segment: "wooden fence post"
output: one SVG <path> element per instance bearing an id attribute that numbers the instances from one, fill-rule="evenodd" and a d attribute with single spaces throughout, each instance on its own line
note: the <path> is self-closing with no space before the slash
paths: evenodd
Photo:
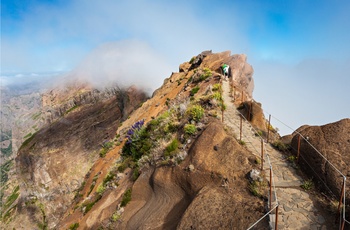
<path id="1" fill-rule="evenodd" d="M 248 113 L 248 118 L 247 116 L 248 121 L 251 121 L 252 105 L 252 101 L 250 101 Z"/>
<path id="2" fill-rule="evenodd" d="M 278 211 L 279 205 L 277 205 L 276 209 L 276 213 L 275 216 L 276 214 L 275 219 L 275 230 L 278 230 Z"/>
<path id="3" fill-rule="evenodd" d="M 270 210 L 272 207 L 272 167 L 270 164 L 270 200 L 269 204 L 270 206 Z"/>
<path id="4" fill-rule="evenodd" d="M 222 109 L 222 122 L 224 122 L 224 109 Z"/>
<path id="5" fill-rule="evenodd" d="M 341 211 L 340 209 L 342 204 L 343 198 L 345 187 L 345 180 L 346 180 L 344 176 L 343 178 L 343 182 L 341 192 L 340 201 L 339 199 L 338 210 L 339 216 L 341 219 Z"/>
<path id="6" fill-rule="evenodd" d="M 240 115 L 240 142 L 242 138 L 242 115 Z"/>
<path id="7" fill-rule="evenodd" d="M 267 141 L 265 142 L 269 143 L 269 137 L 270 129 L 271 123 L 270 125 L 271 117 L 271 113 L 269 116 L 268 126 L 267 130 L 268 128 L 267 137 Z"/>
<path id="8" fill-rule="evenodd" d="M 261 139 L 261 171 L 263 171 L 264 157 L 264 153 L 263 142 L 264 144 L 262 137 Z"/>
<path id="9" fill-rule="evenodd" d="M 297 162 L 299 162 L 300 152 L 300 146 L 301 136 L 299 133 L 298 137 L 298 141 L 297 156 Z"/>

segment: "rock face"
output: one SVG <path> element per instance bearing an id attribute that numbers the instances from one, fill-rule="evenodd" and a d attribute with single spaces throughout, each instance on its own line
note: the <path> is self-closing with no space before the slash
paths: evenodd
<path id="1" fill-rule="evenodd" d="M 136 182 L 133 187 L 133 198 L 131 204 L 125 208 L 125 215 L 120 223 L 116 225 L 116 229 L 137 229 L 142 228 L 156 229 L 160 228 L 169 229 L 202 229 L 218 228 L 229 229 L 236 225 L 244 229 L 248 228 L 254 221 L 255 216 L 263 216 L 263 201 L 256 197 L 243 195 L 248 186 L 248 181 L 245 177 L 252 166 L 248 158 L 253 156 L 233 138 L 227 135 L 222 124 L 217 120 L 212 120 L 208 126 L 194 142 L 185 161 L 181 163 L 181 167 L 158 167 L 147 171 Z M 218 151 L 213 150 L 214 145 L 218 145 Z M 227 188 L 224 183 L 225 178 L 227 182 Z M 263 225 L 258 228 L 263 230 Z M 182 168 L 186 166 L 186 171 Z"/>
<path id="2" fill-rule="evenodd" d="M 262 110 L 261 104 L 255 101 L 246 101 L 242 103 L 241 104 L 238 108 L 239 111 L 245 118 L 247 120 L 253 125 L 255 129 L 260 130 L 264 133 L 267 133 L 267 127 L 268 123 L 267 123 Z"/>
<path id="3" fill-rule="evenodd" d="M 43 98 L 52 102 L 48 107 L 47 102 L 45 108 L 56 106 L 58 112 L 48 126 L 39 131 L 23 143 L 16 158 L 16 167 L 20 183 L 20 200 L 18 206 L 21 211 L 17 214 L 23 218 L 21 225 L 26 224 L 30 226 L 37 220 L 42 220 L 42 213 L 45 213 L 45 218 L 51 228 L 55 226 L 67 208 L 74 196 L 74 191 L 80 187 L 82 180 L 94 162 L 98 158 L 101 147 L 115 137 L 116 130 L 125 115 L 129 113 L 145 100 L 146 96 L 143 92 L 139 92 L 135 87 L 124 90 L 120 89 L 112 92 L 101 92 L 94 90 L 87 90 L 81 94 L 64 101 L 63 106 L 59 107 L 58 101 Z M 63 95 L 55 94 L 55 98 L 68 96 Z M 75 109 L 69 111 L 70 107 Z"/>
<path id="4" fill-rule="evenodd" d="M 190 63 L 186 62 L 181 64 L 179 68 L 180 72 L 187 72 L 196 68 L 200 66 L 209 68 L 213 70 L 218 73 L 222 74 L 221 66 L 225 63 L 230 66 L 230 75 L 232 78 L 231 82 L 234 89 L 235 88 L 234 96 L 237 100 L 237 102 L 242 102 L 241 98 L 242 98 L 241 94 L 244 93 L 243 101 L 247 101 L 253 99 L 254 82 L 253 75 L 254 71 L 251 65 L 247 63 L 247 56 L 244 54 L 239 54 L 231 55 L 231 51 L 227 51 L 219 53 L 211 53 L 211 51 L 205 51 L 195 57 L 193 57 Z"/>
<path id="5" fill-rule="evenodd" d="M 330 189 L 332 193 L 339 197 L 343 182 L 343 178 L 339 172 L 331 166 L 332 163 L 342 174 L 349 178 L 350 174 L 350 119 L 348 118 L 339 121 L 321 126 L 302 126 L 296 131 L 304 136 L 307 140 L 301 138 L 300 147 L 300 161 L 302 170 L 306 172 L 311 177 L 318 181 L 322 180 L 327 186 L 320 182 L 320 186 L 324 188 L 327 193 Z M 298 136 L 300 135 L 293 133 L 294 136 L 292 140 L 292 146 L 295 151 L 298 147 Z M 346 191 L 346 201 L 348 205 L 350 201 L 350 184 L 347 182 Z M 321 156 L 310 144 L 314 146 L 324 157 Z M 329 160 L 329 162 L 325 160 L 325 158 Z"/>

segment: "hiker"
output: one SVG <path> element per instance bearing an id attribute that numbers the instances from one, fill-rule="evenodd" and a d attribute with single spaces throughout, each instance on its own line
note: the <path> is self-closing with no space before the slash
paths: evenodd
<path id="1" fill-rule="evenodd" d="M 221 67 L 223 71 L 225 81 L 226 80 L 227 80 L 229 76 L 229 65 L 225 64 L 224 63 Z"/>

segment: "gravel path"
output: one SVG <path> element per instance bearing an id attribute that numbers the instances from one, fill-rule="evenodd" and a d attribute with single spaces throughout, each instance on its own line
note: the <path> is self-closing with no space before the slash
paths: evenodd
<path id="1" fill-rule="evenodd" d="M 301 189 L 300 186 L 303 182 L 303 179 L 297 175 L 296 169 L 286 160 L 284 155 L 274 149 L 268 144 L 264 143 L 265 155 L 269 156 L 272 165 L 277 197 L 279 204 L 278 229 L 333 229 L 330 226 L 326 226 L 326 222 L 324 216 L 321 215 L 321 211 L 316 208 L 313 201 L 310 197 L 308 193 Z M 240 120 L 239 113 L 232 101 L 233 99 L 230 94 L 230 86 L 228 81 L 223 81 L 222 85 L 223 89 L 223 97 L 226 105 L 226 109 L 224 115 L 224 122 L 233 132 L 236 138 L 240 139 Z M 246 144 L 247 149 L 260 158 L 261 152 L 261 141 L 259 137 L 255 136 L 255 131 L 250 124 L 243 119 L 242 126 L 242 139 Z M 266 157 L 263 170 L 267 180 L 269 180 L 269 170 L 270 168 Z M 275 214 L 270 214 L 270 223 L 274 230 Z M 271 206 L 274 207 L 276 203 L 274 201 Z M 338 229 L 335 225 L 334 229 Z"/>

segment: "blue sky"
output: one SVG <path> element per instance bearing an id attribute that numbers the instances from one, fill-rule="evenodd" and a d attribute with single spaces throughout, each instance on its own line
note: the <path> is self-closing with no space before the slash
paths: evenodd
<path id="1" fill-rule="evenodd" d="M 255 88 L 254 97 L 263 104 L 265 110 L 296 128 L 304 124 L 325 124 L 350 116 L 349 97 L 350 73 L 350 1 L 342 0 L 326 1 L 284 0 L 200 1 L 139 0 L 135 1 L 111 0 L 92 1 L 86 0 L 1 0 L 1 74 L 12 72 L 36 72 L 80 70 L 80 74 L 101 80 L 101 76 L 106 79 L 121 78 L 115 75 L 115 71 L 121 72 L 138 83 L 147 82 L 151 88 L 158 88 L 165 78 L 178 70 L 178 65 L 204 50 L 212 50 L 218 52 L 229 50 L 233 53 L 245 53 L 254 69 Z M 284 130 L 280 124 L 276 124 L 279 129 Z M 100 70 L 105 70 L 105 75 L 101 75 Z"/>

